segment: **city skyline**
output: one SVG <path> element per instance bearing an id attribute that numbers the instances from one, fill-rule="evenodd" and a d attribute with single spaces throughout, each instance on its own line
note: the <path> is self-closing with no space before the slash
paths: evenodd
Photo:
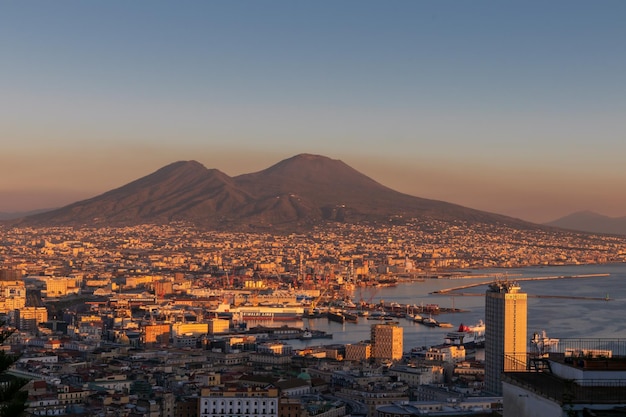
<path id="1" fill-rule="evenodd" d="M 0 20 L 1 48 L 5 57 L 0 79 L 4 99 L 0 105 L 0 124 L 3 128 L 3 150 L 0 154 L 0 213 L 57 207 L 107 192 L 178 160 L 194 160 L 232 176 L 256 171 L 301 152 L 339 159 L 384 185 L 410 195 L 440 200 L 536 222 L 547 222 L 577 211 L 590 210 L 612 217 L 626 216 L 626 197 L 623 193 L 626 171 L 620 160 L 624 150 L 625 60 L 620 48 L 626 29 L 622 24 L 626 5 L 607 1 L 600 6 L 582 2 L 526 3 L 521 5 L 401 2 L 392 4 L 357 2 L 296 4 L 278 2 L 242 4 L 189 2 L 174 6 L 165 2 L 137 3 L 108 2 L 104 4 L 24 2 L 3 5 Z"/>

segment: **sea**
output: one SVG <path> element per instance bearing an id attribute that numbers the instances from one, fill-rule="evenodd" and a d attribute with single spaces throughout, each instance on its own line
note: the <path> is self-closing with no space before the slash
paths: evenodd
<path id="1" fill-rule="evenodd" d="M 549 338 L 597 338 L 626 339 L 626 264 L 613 264 L 533 267 L 463 271 L 463 278 L 427 278 L 422 281 L 401 283 L 396 286 L 379 288 L 369 295 L 371 302 L 378 302 L 417 305 L 437 304 L 441 307 L 457 308 L 463 311 L 433 316 L 439 321 L 452 323 L 452 328 L 427 327 L 406 319 L 397 319 L 404 330 L 403 350 L 442 344 L 447 333 L 458 328 L 460 324 L 473 325 L 484 319 L 484 307 L 487 285 L 495 279 L 514 281 L 524 278 L 551 277 L 566 277 L 552 280 L 519 281 L 520 289 L 528 295 L 528 338 L 535 332 L 545 331 Z M 325 318 L 305 319 L 290 325 L 333 333 L 333 339 L 288 340 L 294 349 L 333 344 L 350 344 L 369 339 L 371 325 L 379 322 L 360 317 L 357 323 L 336 323 Z M 475 287 L 462 290 L 463 295 L 455 294 L 434 295 L 434 291 L 468 284 L 482 284 Z M 357 289 L 353 295 L 354 301 L 363 296 L 363 289 Z M 585 278 L 567 278 L 567 277 L 590 275 Z"/>

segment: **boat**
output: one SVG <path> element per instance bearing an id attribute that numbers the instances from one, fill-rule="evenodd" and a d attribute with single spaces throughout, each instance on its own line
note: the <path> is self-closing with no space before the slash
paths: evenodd
<path id="1" fill-rule="evenodd" d="M 387 314 L 385 312 L 377 311 L 373 311 L 367 318 L 367 320 L 385 320 L 385 318 Z"/>
<path id="2" fill-rule="evenodd" d="M 444 328 L 451 328 L 454 326 L 451 323 L 447 322 L 438 322 L 438 326 Z"/>
<path id="3" fill-rule="evenodd" d="M 357 323 L 358 321 L 358 315 L 353 313 L 347 312 L 343 312 L 344 320 L 347 322 L 353 323 Z"/>
<path id="4" fill-rule="evenodd" d="M 485 325 L 481 319 L 478 324 L 472 326 L 468 326 L 461 323 L 457 331 L 447 333 L 445 337 L 444 344 L 468 347 L 472 347 L 483 346 L 485 341 Z"/>
<path id="5" fill-rule="evenodd" d="M 416 313 L 415 313 L 407 316 L 408 319 L 413 321 L 414 322 L 418 323 L 422 323 L 422 322 L 424 318 L 420 315 Z"/>
<path id="6" fill-rule="evenodd" d="M 305 329 L 301 335 L 300 338 L 303 339 L 312 339 L 313 337 L 313 335 L 309 329 Z"/>
<path id="7" fill-rule="evenodd" d="M 333 321 L 340 323 L 344 323 L 346 320 L 344 314 L 338 311 L 328 311 L 327 316 L 328 320 Z"/>
<path id="8" fill-rule="evenodd" d="M 438 324 L 437 320 L 436 320 L 430 316 L 423 319 L 421 323 L 429 327 L 437 327 L 438 325 Z"/>

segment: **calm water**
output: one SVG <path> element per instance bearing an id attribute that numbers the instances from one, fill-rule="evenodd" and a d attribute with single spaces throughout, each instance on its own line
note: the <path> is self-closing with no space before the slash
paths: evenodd
<path id="1" fill-rule="evenodd" d="M 531 295 L 579 296 L 599 298 L 610 297 L 611 301 L 561 299 L 557 298 L 528 298 L 528 333 L 545 330 L 550 338 L 626 338 L 626 264 L 605 265 L 549 267 L 474 271 L 474 275 L 497 274 L 510 280 L 529 277 L 562 276 L 608 273 L 608 277 L 521 282 L 521 290 Z M 462 323 L 472 325 L 484 318 L 484 299 L 485 285 L 463 291 L 467 293 L 474 292 L 476 296 L 431 295 L 432 291 L 473 283 L 487 282 L 492 279 L 484 276 L 480 278 L 454 279 L 428 279 L 423 282 L 408 283 L 380 289 L 376 292 L 371 288 L 354 293 L 355 300 L 372 298 L 372 303 L 384 300 L 386 304 L 393 302 L 404 304 L 438 304 L 443 307 L 457 307 L 468 312 L 437 315 L 438 320 L 452 323 L 454 328 L 431 328 L 403 319 L 398 319 L 404 330 L 404 351 L 417 346 L 429 346 L 442 343 L 446 333 L 457 328 Z M 371 324 L 380 322 L 359 317 L 359 322 L 340 324 L 323 319 L 307 320 L 294 324 L 333 333 L 333 339 L 323 339 L 289 342 L 296 348 L 334 343 L 353 343 L 369 339 Z"/>

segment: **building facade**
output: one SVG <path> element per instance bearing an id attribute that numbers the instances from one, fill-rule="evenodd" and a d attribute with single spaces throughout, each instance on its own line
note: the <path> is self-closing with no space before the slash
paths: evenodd
<path id="1" fill-rule="evenodd" d="M 520 287 L 517 283 L 505 281 L 499 281 L 491 284 L 486 292 L 485 305 L 485 391 L 494 395 L 502 395 L 502 389 L 501 376 L 503 372 L 526 369 L 527 339 L 527 294 L 522 292 Z M 509 360 L 505 361 L 505 354 Z"/>
<path id="2" fill-rule="evenodd" d="M 386 323 L 384 324 L 374 324 L 371 328 L 372 358 L 376 359 L 399 360 L 402 358 L 403 352 L 403 328 L 395 324 Z"/>
<path id="3" fill-rule="evenodd" d="M 199 404 L 198 415 L 201 417 L 225 417 L 229 416 L 252 417 L 278 417 L 278 390 L 274 388 L 265 389 L 257 388 L 220 389 L 216 388 L 210 389 L 202 389 Z"/>

